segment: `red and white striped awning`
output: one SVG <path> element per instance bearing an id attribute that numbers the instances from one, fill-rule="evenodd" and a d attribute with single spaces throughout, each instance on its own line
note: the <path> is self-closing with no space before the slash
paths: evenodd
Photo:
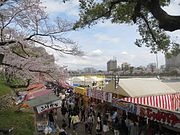
<path id="1" fill-rule="evenodd" d="M 140 97 L 135 98 L 131 97 L 121 99 L 124 101 L 126 101 L 132 103 L 134 103 L 144 105 L 150 106 L 163 109 L 175 111 L 175 110 L 180 109 L 180 93 L 175 93 L 177 94 L 172 94 L 160 95 L 156 96 Z"/>

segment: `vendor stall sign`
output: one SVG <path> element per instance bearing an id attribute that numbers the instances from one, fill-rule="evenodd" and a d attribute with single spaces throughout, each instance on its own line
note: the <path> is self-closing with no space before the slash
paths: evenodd
<path id="1" fill-rule="evenodd" d="M 103 92 L 103 100 L 107 102 L 112 102 L 112 93 L 107 92 Z"/>
<path id="2" fill-rule="evenodd" d="M 88 88 L 87 91 L 87 95 L 88 97 L 92 97 L 92 93 L 90 88 Z"/>
<path id="3" fill-rule="evenodd" d="M 94 97 L 93 98 L 101 100 L 103 100 L 103 91 L 99 90 L 93 89 Z"/>
<path id="4" fill-rule="evenodd" d="M 122 110 L 124 110 L 131 113 L 137 114 L 138 108 L 138 106 L 137 105 L 122 101 L 121 99 L 113 98 L 112 101 L 113 104 L 111 105 Z"/>
<path id="5" fill-rule="evenodd" d="M 80 87 L 74 87 L 74 93 L 80 94 L 84 96 L 88 95 L 87 94 L 87 92 L 86 88 Z"/>
<path id="6" fill-rule="evenodd" d="M 37 112 L 39 113 L 43 113 L 42 112 L 50 110 L 54 108 L 58 108 L 61 107 L 62 101 L 60 100 L 56 100 L 58 101 L 51 102 L 46 104 L 40 105 L 35 108 L 37 108 Z"/>
<path id="7" fill-rule="evenodd" d="M 147 117 L 150 119 L 161 122 L 162 123 L 169 124 L 169 125 L 174 127 L 178 126 L 179 129 L 180 127 L 180 115 L 173 113 L 171 113 L 155 109 L 147 108 Z"/>
<path id="8" fill-rule="evenodd" d="M 88 97 L 93 97 L 91 98 L 102 100 L 108 102 L 112 102 L 112 93 L 103 91 L 102 90 L 98 90 L 95 88 L 92 89 L 88 88 L 87 91 L 87 93 L 86 93 Z"/>
<path id="9" fill-rule="evenodd" d="M 170 112 L 166 111 L 153 108 L 139 106 L 140 108 L 139 107 L 140 112 L 139 115 L 145 117 L 150 118 L 148 119 L 152 120 L 166 124 L 170 126 L 177 127 L 175 128 L 180 128 L 180 114 L 179 114 L 175 112 Z"/>

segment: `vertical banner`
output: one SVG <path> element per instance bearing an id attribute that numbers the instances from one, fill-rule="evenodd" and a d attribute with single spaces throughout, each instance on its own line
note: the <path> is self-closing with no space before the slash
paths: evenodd
<path id="1" fill-rule="evenodd" d="M 103 101 L 107 101 L 106 93 L 107 92 L 103 91 Z"/>
<path id="2" fill-rule="evenodd" d="M 99 90 L 96 90 L 96 97 L 94 98 L 101 100 L 103 100 L 103 95 L 104 97 L 103 93 L 104 95 L 103 91 Z"/>
<path id="3" fill-rule="evenodd" d="M 92 93 L 90 88 L 87 88 L 87 95 L 88 97 L 92 97 Z"/>
<path id="4" fill-rule="evenodd" d="M 111 102 L 112 102 L 112 93 L 107 93 L 108 95 L 108 100 L 106 101 Z"/>
<path id="5" fill-rule="evenodd" d="M 89 97 L 93 97 L 91 98 L 102 100 L 108 102 L 112 102 L 112 93 L 107 92 L 100 90 L 94 89 L 96 88 L 92 89 L 88 88 L 87 91 L 87 96 Z"/>

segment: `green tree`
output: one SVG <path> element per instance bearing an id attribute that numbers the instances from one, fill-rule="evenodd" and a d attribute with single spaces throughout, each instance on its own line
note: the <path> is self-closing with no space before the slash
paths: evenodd
<path id="1" fill-rule="evenodd" d="M 74 28 L 83 28 L 86 26 L 91 26 L 95 24 L 99 21 L 103 21 L 109 19 L 110 19 L 112 23 L 123 24 L 132 24 L 130 25 L 136 24 L 138 27 L 139 33 L 141 37 L 141 38 L 136 40 L 135 43 L 138 47 L 145 46 L 151 48 L 151 52 L 153 53 L 157 53 L 157 51 L 160 51 L 167 54 L 167 53 L 171 54 L 176 55 L 180 52 L 179 44 L 170 40 L 170 38 L 165 31 L 174 31 L 180 29 L 180 16 L 173 16 L 166 13 L 162 8 L 162 7 L 167 6 L 169 5 L 171 1 L 169 0 L 99 0 L 79 0 L 80 4 L 80 18 L 78 22 L 76 24 Z"/>

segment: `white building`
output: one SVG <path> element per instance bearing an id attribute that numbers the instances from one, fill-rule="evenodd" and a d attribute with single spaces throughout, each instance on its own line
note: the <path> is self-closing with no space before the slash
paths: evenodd
<path id="1" fill-rule="evenodd" d="M 178 69 L 176 68 L 180 69 L 180 54 L 176 56 L 172 56 L 171 58 L 167 58 L 167 56 L 165 62 L 166 66 L 166 69 L 171 69 L 169 70 L 174 69 Z"/>
<path id="2" fill-rule="evenodd" d="M 117 60 L 109 60 L 107 63 L 107 69 L 108 73 L 109 71 L 113 71 L 117 70 Z"/>

